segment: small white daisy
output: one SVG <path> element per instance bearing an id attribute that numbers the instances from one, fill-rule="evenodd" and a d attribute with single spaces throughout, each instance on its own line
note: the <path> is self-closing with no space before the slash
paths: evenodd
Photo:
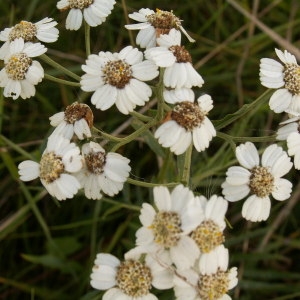
<path id="1" fill-rule="evenodd" d="M 0 49 L 0 59 L 4 59 L 9 49 L 9 44 L 13 41 L 18 38 L 22 38 L 26 42 L 35 42 L 38 40 L 42 42 L 51 43 L 57 41 L 59 33 L 58 29 L 56 28 L 57 22 L 50 18 L 47 17 L 35 23 L 26 21 L 22 21 L 14 26 L 9 28 L 5 28 L 4 30 L 0 32 L 0 40 L 5 42 Z"/>
<path id="2" fill-rule="evenodd" d="M 195 205 L 193 193 L 187 188 L 182 185 L 177 185 L 170 194 L 167 188 L 162 186 L 154 188 L 154 203 L 156 208 L 147 203 L 143 204 L 141 209 L 140 220 L 143 226 L 136 233 L 136 245 L 135 252 L 146 253 L 160 257 L 167 252 L 175 266 L 180 269 L 186 269 L 191 267 L 199 256 L 200 252 L 196 244 L 188 234 L 199 224 L 199 218 L 203 213 L 201 207 Z"/>
<path id="3" fill-rule="evenodd" d="M 93 142 L 89 142 L 82 146 L 82 152 L 84 159 L 84 164 L 82 169 L 76 175 L 84 190 L 86 197 L 90 199 L 101 199 L 102 195 L 101 192 L 102 192 L 110 196 L 117 194 L 122 188 L 129 175 L 131 169 L 129 165 L 130 160 L 117 153 L 110 152 L 106 153 L 104 149 L 97 143 Z"/>
<path id="4" fill-rule="evenodd" d="M 178 277 L 175 277 L 174 282 L 174 288 L 176 300 L 187 300 L 185 299 L 194 300 L 229 300 L 233 299 L 226 293 L 230 290 L 236 286 L 238 282 L 237 275 L 237 269 L 238 268 L 234 267 L 228 270 L 228 265 L 223 268 L 219 268 L 215 273 L 211 274 L 201 274 L 201 273 L 197 276 L 189 277 L 189 282 L 187 282 Z"/>
<path id="5" fill-rule="evenodd" d="M 172 287 L 173 283 L 173 277 L 147 255 L 144 262 L 137 259 L 126 259 L 122 262 L 117 258 L 111 254 L 99 253 L 96 257 L 92 271 L 90 284 L 94 288 L 100 290 L 107 290 L 103 296 L 102 300 L 157 300 L 158 298 L 151 293 L 152 286 L 159 289 L 167 289 Z"/>
<path id="6" fill-rule="evenodd" d="M 88 57 L 86 64 L 82 66 L 83 71 L 87 73 L 81 77 L 81 88 L 85 91 L 89 92 L 94 91 L 91 101 L 98 109 L 105 110 L 116 104 L 118 110 L 124 114 L 132 112 L 137 105 L 144 105 L 149 99 L 152 94 L 152 90 L 144 81 L 153 80 L 158 74 L 157 66 L 151 61 L 147 60 L 143 60 L 143 53 L 136 48 L 131 46 L 127 46 L 118 53 L 105 52 L 101 52 L 97 55 L 93 54 Z"/>
<path id="7" fill-rule="evenodd" d="M 292 183 L 281 177 L 288 173 L 293 164 L 285 151 L 280 147 L 274 144 L 267 147 L 262 155 L 261 166 L 258 152 L 253 143 L 249 142 L 240 145 L 236 149 L 236 154 L 238 162 L 243 166 L 238 166 L 230 167 L 227 172 L 226 180 L 222 185 L 224 195 L 226 200 L 233 202 L 243 199 L 250 193 L 251 194 L 247 199 L 243 205 L 242 212 L 242 216 L 246 219 L 253 222 L 264 221 L 269 217 L 271 204 L 269 196 L 271 193 L 273 198 L 280 201 L 285 200 L 289 198 L 292 190 Z"/>
<path id="8" fill-rule="evenodd" d="M 141 46 L 139 47 L 146 48 L 156 47 L 156 38 L 160 36 L 160 34 L 165 34 L 169 32 L 173 27 L 177 30 L 183 32 L 190 42 L 195 42 L 187 33 L 184 29 L 181 24 L 181 20 L 172 13 L 174 12 L 165 11 L 157 9 L 155 13 L 152 9 L 143 8 L 138 11 L 128 15 L 130 18 L 141 23 L 135 24 L 125 25 L 125 28 L 132 30 L 140 30 L 136 38 L 136 43 Z"/>
<path id="9" fill-rule="evenodd" d="M 207 116 L 208 112 L 213 108 L 213 101 L 209 95 L 203 95 L 198 98 L 196 103 L 194 100 L 194 93 L 193 97 L 177 103 L 167 117 L 165 122 L 155 131 L 155 136 L 163 147 L 170 147 L 170 150 L 177 155 L 184 153 L 192 142 L 198 152 L 200 152 L 207 148 L 211 140 L 216 134 L 215 128 Z"/>
<path id="10" fill-rule="evenodd" d="M 59 200 L 65 200 L 68 198 L 72 198 L 77 192 L 80 187 L 80 183 L 78 181 L 73 175 L 73 173 L 78 172 L 82 166 L 82 158 L 80 154 L 80 149 L 73 143 L 61 136 L 55 136 L 49 137 L 46 149 L 43 153 L 39 163 L 29 160 L 24 161 L 18 165 L 20 178 L 23 181 L 30 181 L 39 177 L 42 183 L 50 195 L 57 198 Z"/>
<path id="11" fill-rule="evenodd" d="M 67 107 L 64 112 L 60 112 L 56 114 L 49 118 L 51 122 L 49 123 L 56 128 L 52 133 L 52 135 L 59 134 L 63 136 L 68 139 L 72 138 L 74 134 L 81 140 L 87 137 L 87 138 L 91 137 L 91 133 L 90 129 L 93 125 L 93 113 L 89 106 L 82 103 L 75 102 Z"/>
<path id="12" fill-rule="evenodd" d="M 201 219 L 199 217 L 199 225 L 192 231 L 190 235 L 200 249 L 199 268 L 201 274 L 211 274 L 217 272 L 218 268 L 226 268 L 228 264 L 228 251 L 223 245 L 225 238 L 222 231 L 226 228 L 225 215 L 228 206 L 228 202 L 224 198 L 213 195 L 208 201 L 204 196 L 196 197 L 196 199 L 202 207 L 204 213 Z"/>
<path id="13" fill-rule="evenodd" d="M 182 88 L 191 88 L 194 86 L 201 87 L 204 82 L 202 78 L 198 72 L 193 68 L 191 55 L 185 48 L 184 46 L 181 46 L 181 36 L 180 32 L 172 28 L 169 33 L 161 35 L 157 39 L 157 43 L 160 47 L 154 47 L 150 48 L 145 51 L 145 56 L 146 58 L 155 62 L 157 66 L 165 68 L 163 78 L 164 85 L 167 87 L 179 89 Z"/>
<path id="14" fill-rule="evenodd" d="M 261 59 L 260 68 L 260 80 L 262 85 L 269 88 L 277 89 L 273 94 L 270 99 L 269 103 L 271 110 L 277 113 L 293 111 L 300 113 L 300 67 L 297 63 L 295 56 L 291 54 L 286 50 L 283 52 L 277 49 L 275 49 L 276 54 L 282 63 L 280 63 L 273 59 L 265 58 Z"/>
<path id="15" fill-rule="evenodd" d="M 15 101 L 19 96 L 24 99 L 31 97 L 35 95 L 35 85 L 42 81 L 44 75 L 44 71 L 41 65 L 38 61 L 32 60 L 32 58 L 41 55 L 47 51 L 45 47 L 39 43 L 25 43 L 22 38 L 18 38 L 9 44 L 9 50 L 4 60 L 4 68 L 0 72 L 0 87 L 4 87 L 4 97 L 12 97 Z"/>
<path id="16" fill-rule="evenodd" d="M 108 15 L 110 15 L 113 8 L 115 4 L 115 0 L 60 0 L 57 4 L 57 8 L 62 11 L 66 10 L 70 10 L 67 17 L 66 22 L 66 29 L 71 30 L 77 30 L 81 27 L 83 18 L 86 22 L 86 23 L 92 27 L 95 27 L 103 23 L 106 19 Z"/>

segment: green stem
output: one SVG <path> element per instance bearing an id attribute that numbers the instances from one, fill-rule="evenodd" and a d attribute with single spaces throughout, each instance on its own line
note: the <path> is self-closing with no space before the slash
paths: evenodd
<path id="1" fill-rule="evenodd" d="M 153 120 L 147 123 L 131 134 L 126 137 L 122 138 L 122 140 L 111 149 L 111 152 L 116 152 L 117 149 L 126 144 L 130 142 L 136 138 L 140 135 L 145 131 L 151 127 L 155 124 L 156 124 L 156 119 L 153 119 Z"/>
<path id="2" fill-rule="evenodd" d="M 237 137 L 226 134 L 221 132 L 217 132 L 217 136 L 229 142 L 232 141 L 236 142 L 240 142 L 240 143 L 249 141 L 252 142 L 272 142 L 276 141 L 276 135 L 267 136 L 257 137 Z"/>
<path id="3" fill-rule="evenodd" d="M 164 87 L 163 79 L 165 70 L 164 68 L 160 68 L 159 81 L 157 87 L 157 91 L 156 89 L 158 101 L 157 104 L 157 119 L 158 121 L 162 121 L 164 117 L 164 99 L 163 95 Z"/>
<path id="4" fill-rule="evenodd" d="M 232 114 L 230 114 L 226 115 L 223 119 L 219 120 L 217 120 L 213 122 L 216 129 L 219 130 L 229 125 L 249 112 L 255 110 L 261 105 L 269 99 L 269 95 L 274 91 L 270 89 L 269 89 L 265 92 L 258 98 L 254 101 L 252 103 L 243 105 L 239 110 Z"/>
<path id="5" fill-rule="evenodd" d="M 54 82 L 60 83 L 66 85 L 80 87 L 80 83 L 76 82 L 69 81 L 65 80 L 52 76 L 48 74 L 45 74 L 45 79 L 47 79 Z"/>
<path id="6" fill-rule="evenodd" d="M 129 183 L 138 186 L 144 187 L 151 188 L 159 186 L 172 187 L 174 187 L 179 184 L 178 182 L 164 183 L 152 183 L 141 181 L 135 180 L 131 178 L 128 178 L 127 181 Z"/>
<path id="7" fill-rule="evenodd" d="M 114 200 L 110 198 L 103 197 L 100 201 L 106 202 L 112 204 L 113 204 L 119 207 L 125 208 L 130 210 L 139 211 L 141 210 L 140 206 L 133 205 L 122 203 L 119 201 Z"/>
<path id="8" fill-rule="evenodd" d="M 190 177 L 191 160 L 193 147 L 193 143 L 192 142 L 184 154 L 184 163 L 183 168 L 184 169 L 180 170 L 181 176 L 181 182 L 185 185 L 189 185 Z"/>
<path id="9" fill-rule="evenodd" d="M 96 249 L 97 233 L 97 229 L 98 219 L 101 209 L 102 202 L 100 201 L 96 201 L 96 203 L 94 209 L 92 226 L 91 231 L 91 241 L 90 250 L 91 254 L 90 256 L 92 260 L 93 260 L 96 255 Z"/>
<path id="10" fill-rule="evenodd" d="M 130 115 L 141 121 L 146 122 L 148 122 L 152 120 L 154 118 L 147 116 L 146 116 L 135 111 L 131 111 L 133 112 L 130 112 Z"/>
<path id="11" fill-rule="evenodd" d="M 85 40 L 86 54 L 87 58 L 91 53 L 90 40 L 90 26 L 85 22 L 84 21 L 85 35 Z"/>
<path id="12" fill-rule="evenodd" d="M 44 54 L 39 57 L 44 61 L 44 62 L 67 75 L 79 82 L 81 79 L 81 77 L 64 67 L 53 60 L 45 54 Z"/>
<path id="13" fill-rule="evenodd" d="M 117 142 L 122 142 L 123 140 L 123 138 L 116 137 L 109 134 L 95 127 L 93 127 L 93 130 L 100 134 L 102 136 L 106 139 L 110 141 Z"/>

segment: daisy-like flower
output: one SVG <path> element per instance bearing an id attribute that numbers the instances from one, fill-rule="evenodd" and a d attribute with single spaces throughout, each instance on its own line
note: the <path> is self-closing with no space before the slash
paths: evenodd
<path id="1" fill-rule="evenodd" d="M 139 47 L 146 48 L 156 47 L 156 38 L 161 34 L 165 34 L 169 32 L 173 27 L 177 30 L 183 32 L 190 42 L 195 42 L 188 34 L 184 29 L 181 24 L 181 20 L 172 13 L 174 12 L 165 11 L 157 9 L 155 13 L 152 9 L 143 8 L 138 11 L 128 15 L 130 18 L 141 23 L 135 24 L 125 25 L 125 28 L 132 30 L 140 30 L 136 38 L 136 43 L 141 46 Z"/>
<path id="2" fill-rule="evenodd" d="M 223 192 L 226 200 L 233 202 L 243 199 L 250 193 L 251 194 L 247 199 L 243 205 L 242 212 L 242 216 L 246 219 L 253 222 L 264 221 L 269 217 L 271 204 L 269 196 L 272 195 L 274 199 L 281 201 L 288 199 L 290 196 L 292 188 L 292 183 L 281 177 L 288 173 L 293 164 L 285 151 L 280 147 L 274 144 L 267 147 L 262 155 L 261 162 L 261 166 L 258 152 L 253 143 L 248 142 L 240 145 L 236 149 L 236 157 L 241 166 L 230 167 L 227 172 L 226 181 L 222 184 Z"/>
<path id="3" fill-rule="evenodd" d="M 170 194 L 167 188 L 162 186 L 154 188 L 154 203 L 156 208 L 147 203 L 143 204 L 141 209 L 140 220 L 143 226 L 136 233 L 136 245 L 135 252 L 146 253 L 160 257 L 166 252 L 170 257 L 171 261 L 175 264 L 178 269 L 186 269 L 191 267 L 199 256 L 200 252 L 196 244 L 188 234 L 199 225 L 199 219 L 203 213 L 202 208 L 194 204 L 194 195 L 190 190 L 182 185 L 177 185 Z"/>
<path id="4" fill-rule="evenodd" d="M 176 104 L 173 109 L 168 115 L 165 122 L 155 131 L 155 136 L 163 147 L 170 147 L 170 150 L 177 155 L 184 153 L 192 142 L 199 153 L 200 152 L 207 148 L 211 140 L 216 134 L 215 128 L 207 116 L 208 112 L 213 108 L 213 101 L 209 95 L 203 95 L 198 98 L 196 103 L 194 100 L 194 93 L 193 97 L 177 103 Z"/>
<path id="5" fill-rule="evenodd" d="M 82 145 L 82 152 L 84 159 L 84 164 L 82 169 L 76 175 L 84 190 L 86 197 L 90 199 L 101 199 L 102 195 L 101 192 L 102 192 L 110 196 L 117 194 L 122 188 L 129 175 L 131 169 L 129 165 L 130 160 L 117 153 L 110 152 L 106 153 L 104 149 L 98 144 L 94 142 L 90 142 Z"/>
<path id="6" fill-rule="evenodd" d="M 157 66 L 152 61 L 146 60 L 143 61 L 143 53 L 136 48 L 131 46 L 127 46 L 118 53 L 105 52 L 101 52 L 97 55 L 93 54 L 88 57 L 86 64 L 82 66 L 83 71 L 87 73 L 81 77 L 81 88 L 85 91 L 91 92 L 94 91 L 91 101 L 98 109 L 105 110 L 116 104 L 118 110 L 124 114 L 128 114 L 129 112 L 133 111 L 136 105 L 144 105 L 149 99 L 152 94 L 152 90 L 144 81 L 151 80 L 158 76 Z"/>
<path id="7" fill-rule="evenodd" d="M 19 96 L 24 99 L 31 97 L 35 95 L 35 85 L 42 81 L 44 75 L 44 71 L 41 65 L 38 61 L 32 60 L 32 57 L 36 57 L 46 52 L 48 49 L 39 43 L 25 43 L 22 38 L 18 38 L 9 44 L 9 50 L 4 59 L 4 68 L 0 72 L 0 87 L 4 87 L 4 97 L 12 97 L 15 101 Z"/>
<path id="8" fill-rule="evenodd" d="M 61 136 L 55 135 L 57 136 L 51 136 L 48 140 L 47 147 L 43 153 L 39 163 L 29 160 L 24 161 L 18 165 L 20 178 L 23 181 L 30 181 L 39 177 L 42 183 L 50 195 L 54 196 L 59 200 L 65 200 L 68 198 L 72 198 L 77 192 L 80 187 L 80 184 L 73 174 L 81 169 L 82 165 L 82 158 L 80 154 L 80 149 L 73 143 Z"/>
<path id="9" fill-rule="evenodd" d="M 90 284 L 94 288 L 100 290 L 107 290 L 104 294 L 102 300 L 157 300 L 158 298 L 151 293 L 152 286 L 159 289 L 167 289 L 172 287 L 173 283 L 173 277 L 170 272 L 167 271 L 154 261 L 151 257 L 147 256 L 143 262 L 137 259 L 126 259 L 122 261 L 110 254 L 98 253 L 96 257 L 92 271 Z"/>
<path id="10" fill-rule="evenodd" d="M 62 11 L 66 10 L 70 10 L 67 17 L 66 22 L 66 29 L 71 30 L 77 30 L 81 27 L 83 18 L 86 22 L 86 23 L 92 27 L 95 27 L 103 23 L 106 19 L 108 15 L 110 15 L 115 3 L 115 0 L 60 0 L 57 4 L 57 8 Z"/>
<path id="11" fill-rule="evenodd" d="M 213 195 L 208 201 L 204 196 L 196 197 L 196 199 L 202 207 L 204 213 L 201 219 L 199 217 L 199 225 L 192 231 L 190 235 L 200 249 L 199 268 L 201 274 L 211 274 L 217 272 L 218 268 L 227 268 L 228 262 L 228 250 L 224 247 L 223 243 L 225 239 L 223 232 L 226 226 L 225 221 L 225 215 L 228 206 L 228 202 L 224 198 Z"/>
<path id="12" fill-rule="evenodd" d="M 291 54 L 286 50 L 283 53 L 281 50 L 275 49 L 276 54 L 282 63 L 280 63 L 273 59 L 265 58 L 261 59 L 260 68 L 260 80 L 262 85 L 269 88 L 277 89 L 273 94 L 270 99 L 269 103 L 271 110 L 277 113 L 293 111 L 300 113 L 300 67 L 297 63 L 295 56 Z"/>
<path id="13" fill-rule="evenodd" d="M 47 17 L 35 23 L 26 21 L 22 21 L 14 26 L 9 28 L 5 28 L 4 30 L 0 32 L 0 40 L 5 42 L 0 49 L 0 59 L 3 59 L 9 50 L 9 44 L 13 41 L 18 38 L 22 38 L 26 42 L 35 42 L 38 40 L 42 42 L 51 43 L 57 41 L 59 33 L 58 29 L 56 28 L 57 22 L 50 18 Z"/>
<path id="14" fill-rule="evenodd" d="M 228 264 L 222 268 L 219 268 L 215 273 L 209 274 L 200 274 L 192 276 L 189 276 L 189 282 L 187 282 L 178 277 L 175 277 L 174 282 L 174 288 L 176 300 L 187 300 L 185 299 L 194 300 L 231 300 L 231 297 L 226 293 L 230 290 L 236 286 L 238 282 L 237 275 L 237 269 L 238 268 L 234 267 L 228 270 Z"/>
<path id="15" fill-rule="evenodd" d="M 93 113 L 89 106 L 82 103 L 75 102 L 67 107 L 64 112 L 60 112 L 56 114 L 49 118 L 51 122 L 49 123 L 53 126 L 56 127 L 52 134 L 59 134 L 63 136 L 68 139 L 72 138 L 74 134 L 81 140 L 85 138 L 91 137 L 91 133 L 90 129 L 93 125 Z"/>
<path id="16" fill-rule="evenodd" d="M 146 58 L 154 61 L 157 66 L 165 68 L 163 80 L 165 86 L 167 87 L 179 89 L 182 88 L 191 88 L 195 86 L 201 87 L 204 82 L 202 78 L 198 72 L 193 68 L 191 55 L 185 48 L 184 46 L 181 46 L 181 36 L 180 32 L 172 28 L 169 33 L 161 35 L 157 39 L 157 43 L 160 47 L 153 47 L 146 50 L 145 53 Z"/>

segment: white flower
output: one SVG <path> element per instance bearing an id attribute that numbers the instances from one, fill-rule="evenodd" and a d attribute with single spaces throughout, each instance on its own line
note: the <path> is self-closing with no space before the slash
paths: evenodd
<path id="1" fill-rule="evenodd" d="M 233 202 L 240 200 L 245 197 L 250 193 L 251 195 L 247 199 L 243 205 L 242 212 L 243 217 L 254 222 L 266 220 L 269 216 L 270 212 L 271 202 L 269 196 L 271 193 L 273 198 L 280 201 L 286 200 L 290 197 L 292 186 L 291 182 L 281 177 L 288 173 L 293 164 L 285 151 L 280 147 L 274 144 L 266 148 L 262 156 L 261 165 L 258 152 L 253 143 L 249 142 L 240 145 L 236 149 L 236 154 L 238 162 L 243 166 L 238 166 L 230 167 L 227 172 L 226 180 L 222 185 L 224 195 L 226 200 Z"/>
<path id="2" fill-rule="evenodd" d="M 277 89 L 273 94 L 270 99 L 269 103 L 271 110 L 277 113 L 293 111 L 300 113 L 300 67 L 297 63 L 295 56 L 291 54 L 286 50 L 283 52 L 275 48 L 276 53 L 282 64 L 273 59 L 265 58 L 261 59 L 260 68 L 260 80 L 262 85 L 269 88 Z"/>
<path id="3" fill-rule="evenodd" d="M 192 142 L 199 153 L 200 152 L 207 148 L 211 140 L 216 134 L 215 128 L 206 115 L 213 107 L 213 101 L 209 95 L 203 95 L 198 98 L 196 103 L 194 100 L 194 94 L 193 97 L 177 103 L 167 117 L 165 122 L 155 131 L 155 136 L 163 147 L 170 147 L 170 150 L 177 155 L 184 153 Z"/>
<path id="4" fill-rule="evenodd" d="M 236 286 L 238 281 L 237 276 L 237 269 L 238 268 L 234 267 L 228 270 L 228 264 L 222 268 L 219 268 L 215 273 L 211 274 L 200 274 L 193 276 L 189 276 L 188 283 L 179 277 L 175 277 L 174 282 L 174 288 L 176 300 L 201 300 L 205 299 L 222 300 L 231 300 L 231 297 L 226 293 L 230 290 Z"/>
<path id="5" fill-rule="evenodd" d="M 42 81 L 44 74 L 44 70 L 39 62 L 31 59 L 33 57 L 41 55 L 47 51 L 45 47 L 39 43 L 24 43 L 23 38 L 18 38 L 9 44 L 9 50 L 4 60 L 4 68 L 0 72 L 0 87 L 4 87 L 4 97 L 12 97 L 15 101 L 19 96 L 24 99 L 31 97 L 35 95 L 35 85 Z"/>
<path id="6" fill-rule="evenodd" d="M 96 200 L 102 198 L 101 192 L 102 192 L 110 196 L 117 194 L 122 188 L 129 175 L 131 169 L 129 165 L 130 160 L 117 153 L 110 152 L 106 153 L 104 149 L 98 144 L 94 142 L 83 144 L 82 148 L 82 152 L 84 159 L 84 165 L 81 171 L 76 175 L 83 188 L 87 198 Z"/>
<path id="7" fill-rule="evenodd" d="M 182 102 L 186 100 L 184 99 L 194 99 L 195 96 L 193 90 L 188 88 L 183 88 L 179 89 L 164 89 L 163 93 L 164 101 L 170 104 L 175 104 L 178 102 Z"/>
<path id="8" fill-rule="evenodd" d="M 64 112 L 60 112 L 56 114 L 49 118 L 51 122 L 49 123 L 56 128 L 52 133 L 52 135 L 59 134 L 63 136 L 68 139 L 72 138 L 74 134 L 81 140 L 85 137 L 91 137 L 91 133 L 90 129 L 93 125 L 93 115 L 92 111 L 88 105 L 81 103 L 75 102 L 67 107 Z"/>
<path id="9" fill-rule="evenodd" d="M 200 252 L 195 242 L 188 235 L 199 223 L 199 218 L 203 212 L 201 208 L 194 203 L 194 195 L 190 190 L 182 185 L 177 185 L 170 195 L 167 188 L 162 186 L 154 188 L 154 203 L 156 208 L 147 203 L 143 204 L 141 209 L 140 220 L 143 226 L 136 233 L 136 245 L 135 252 L 148 253 L 154 256 L 162 258 L 166 251 L 172 262 L 180 269 L 185 269 L 191 267 L 199 256 Z"/>
<path id="10" fill-rule="evenodd" d="M 191 88 L 195 86 L 201 87 L 204 82 L 202 78 L 197 71 L 193 68 L 192 63 L 192 59 L 190 54 L 181 44 L 181 36 L 180 32 L 172 28 L 169 33 L 161 35 L 157 38 L 157 42 L 160 47 L 154 47 L 150 48 L 145 51 L 145 56 L 146 58 L 155 62 L 157 66 L 166 68 L 165 69 L 163 78 L 164 84 L 167 87 L 179 89 L 182 88 Z"/>
<path id="11" fill-rule="evenodd" d="M 172 13 L 174 12 L 165 11 L 157 9 L 155 13 L 152 9 L 145 8 L 138 10 L 140 11 L 129 15 L 130 18 L 141 23 L 135 24 L 125 25 L 125 28 L 132 30 L 140 30 L 136 38 L 136 42 L 140 47 L 144 48 L 148 48 L 155 47 L 156 43 L 156 37 L 162 34 L 167 33 L 173 28 L 182 32 L 183 32 L 190 42 L 195 42 L 187 33 L 184 29 L 181 24 L 181 20 Z"/>
<path id="12" fill-rule="evenodd" d="M 57 22 L 50 18 L 47 17 L 35 23 L 26 21 L 22 21 L 14 26 L 9 28 L 5 28 L 4 30 L 0 32 L 0 40 L 5 42 L 0 49 L 0 59 L 4 59 L 4 58 L 9 50 L 9 44 L 13 41 L 18 38 L 22 38 L 26 42 L 35 42 L 38 40 L 43 42 L 50 43 L 57 41 L 59 33 L 58 29 L 56 28 Z"/>
<path id="13" fill-rule="evenodd" d="M 196 197 L 196 199 L 202 207 L 204 214 L 199 219 L 199 225 L 194 229 L 190 235 L 200 249 L 199 268 L 201 274 L 211 274 L 217 272 L 218 268 L 227 268 L 229 256 L 228 255 L 228 250 L 223 245 L 224 239 L 223 231 L 226 226 L 225 219 L 225 215 L 228 206 L 228 202 L 224 198 L 213 195 L 208 201 L 204 196 Z"/>
<path id="14" fill-rule="evenodd" d="M 97 55 L 90 55 L 87 60 L 85 65 L 82 66 L 83 71 L 87 73 L 81 77 L 81 88 L 85 91 L 89 92 L 94 91 L 91 101 L 96 107 L 102 110 L 106 110 L 115 104 L 120 112 L 127 114 L 133 111 L 136 105 L 144 105 L 149 99 L 152 94 L 152 89 L 142 81 L 153 80 L 158 74 L 157 66 L 152 62 L 148 60 L 143 60 L 143 53 L 136 48 L 131 46 L 127 46 L 118 53 L 105 52 L 101 52 Z"/>
<path id="15" fill-rule="evenodd" d="M 108 15 L 110 15 L 115 3 L 115 0 L 60 0 L 57 4 L 57 8 L 62 11 L 70 9 L 66 21 L 66 29 L 73 30 L 77 30 L 81 27 L 83 18 L 89 26 L 95 27 L 103 23 L 106 19 Z"/>
<path id="16" fill-rule="evenodd" d="M 107 290 L 103 296 L 103 300 L 155 300 L 159 299 L 150 292 L 152 286 L 161 289 L 167 289 L 173 286 L 172 277 L 169 272 L 168 272 L 160 266 L 148 256 L 146 257 L 145 262 L 142 262 L 137 259 L 126 259 L 122 262 L 117 258 L 111 254 L 99 253 L 95 260 L 91 276 L 91 286 L 96 289 L 101 290 Z"/>
<path id="17" fill-rule="evenodd" d="M 51 195 L 55 197 L 59 200 L 64 200 L 68 198 L 72 198 L 77 192 L 80 187 L 78 180 L 71 174 L 79 171 L 82 166 L 82 158 L 80 155 L 80 149 L 73 143 L 61 136 L 53 136 L 48 139 L 47 146 L 41 157 L 40 163 L 29 160 L 24 161 L 18 165 L 20 178 L 23 181 L 30 181 L 39 177 L 42 183 L 49 193 Z"/>

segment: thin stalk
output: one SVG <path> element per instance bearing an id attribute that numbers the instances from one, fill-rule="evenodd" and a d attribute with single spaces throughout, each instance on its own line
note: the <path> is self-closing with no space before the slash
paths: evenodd
<path id="1" fill-rule="evenodd" d="M 39 57 L 44 61 L 44 62 L 56 69 L 59 70 L 65 74 L 69 76 L 79 82 L 81 79 L 81 77 L 69 70 L 53 60 L 45 54 L 44 54 Z"/>
<path id="2" fill-rule="evenodd" d="M 85 35 L 85 40 L 86 56 L 88 57 L 91 53 L 90 38 L 90 26 L 85 22 L 84 21 Z"/>
<path id="3" fill-rule="evenodd" d="M 80 87 L 80 83 L 78 82 L 74 82 L 66 80 L 61 79 L 50 75 L 49 74 L 45 74 L 44 78 L 54 82 L 61 83 L 61 84 L 66 85 Z"/>
<path id="4" fill-rule="evenodd" d="M 180 170 L 181 176 L 181 182 L 185 185 L 189 185 L 190 178 L 191 160 L 192 153 L 193 147 L 193 143 L 191 143 L 184 155 L 184 163 L 183 168 L 184 169 Z"/>
<path id="5" fill-rule="evenodd" d="M 127 180 L 128 183 L 138 186 L 151 188 L 159 186 L 172 187 L 174 187 L 179 184 L 178 182 L 164 183 L 152 183 L 141 181 L 136 180 L 129 178 Z"/>

